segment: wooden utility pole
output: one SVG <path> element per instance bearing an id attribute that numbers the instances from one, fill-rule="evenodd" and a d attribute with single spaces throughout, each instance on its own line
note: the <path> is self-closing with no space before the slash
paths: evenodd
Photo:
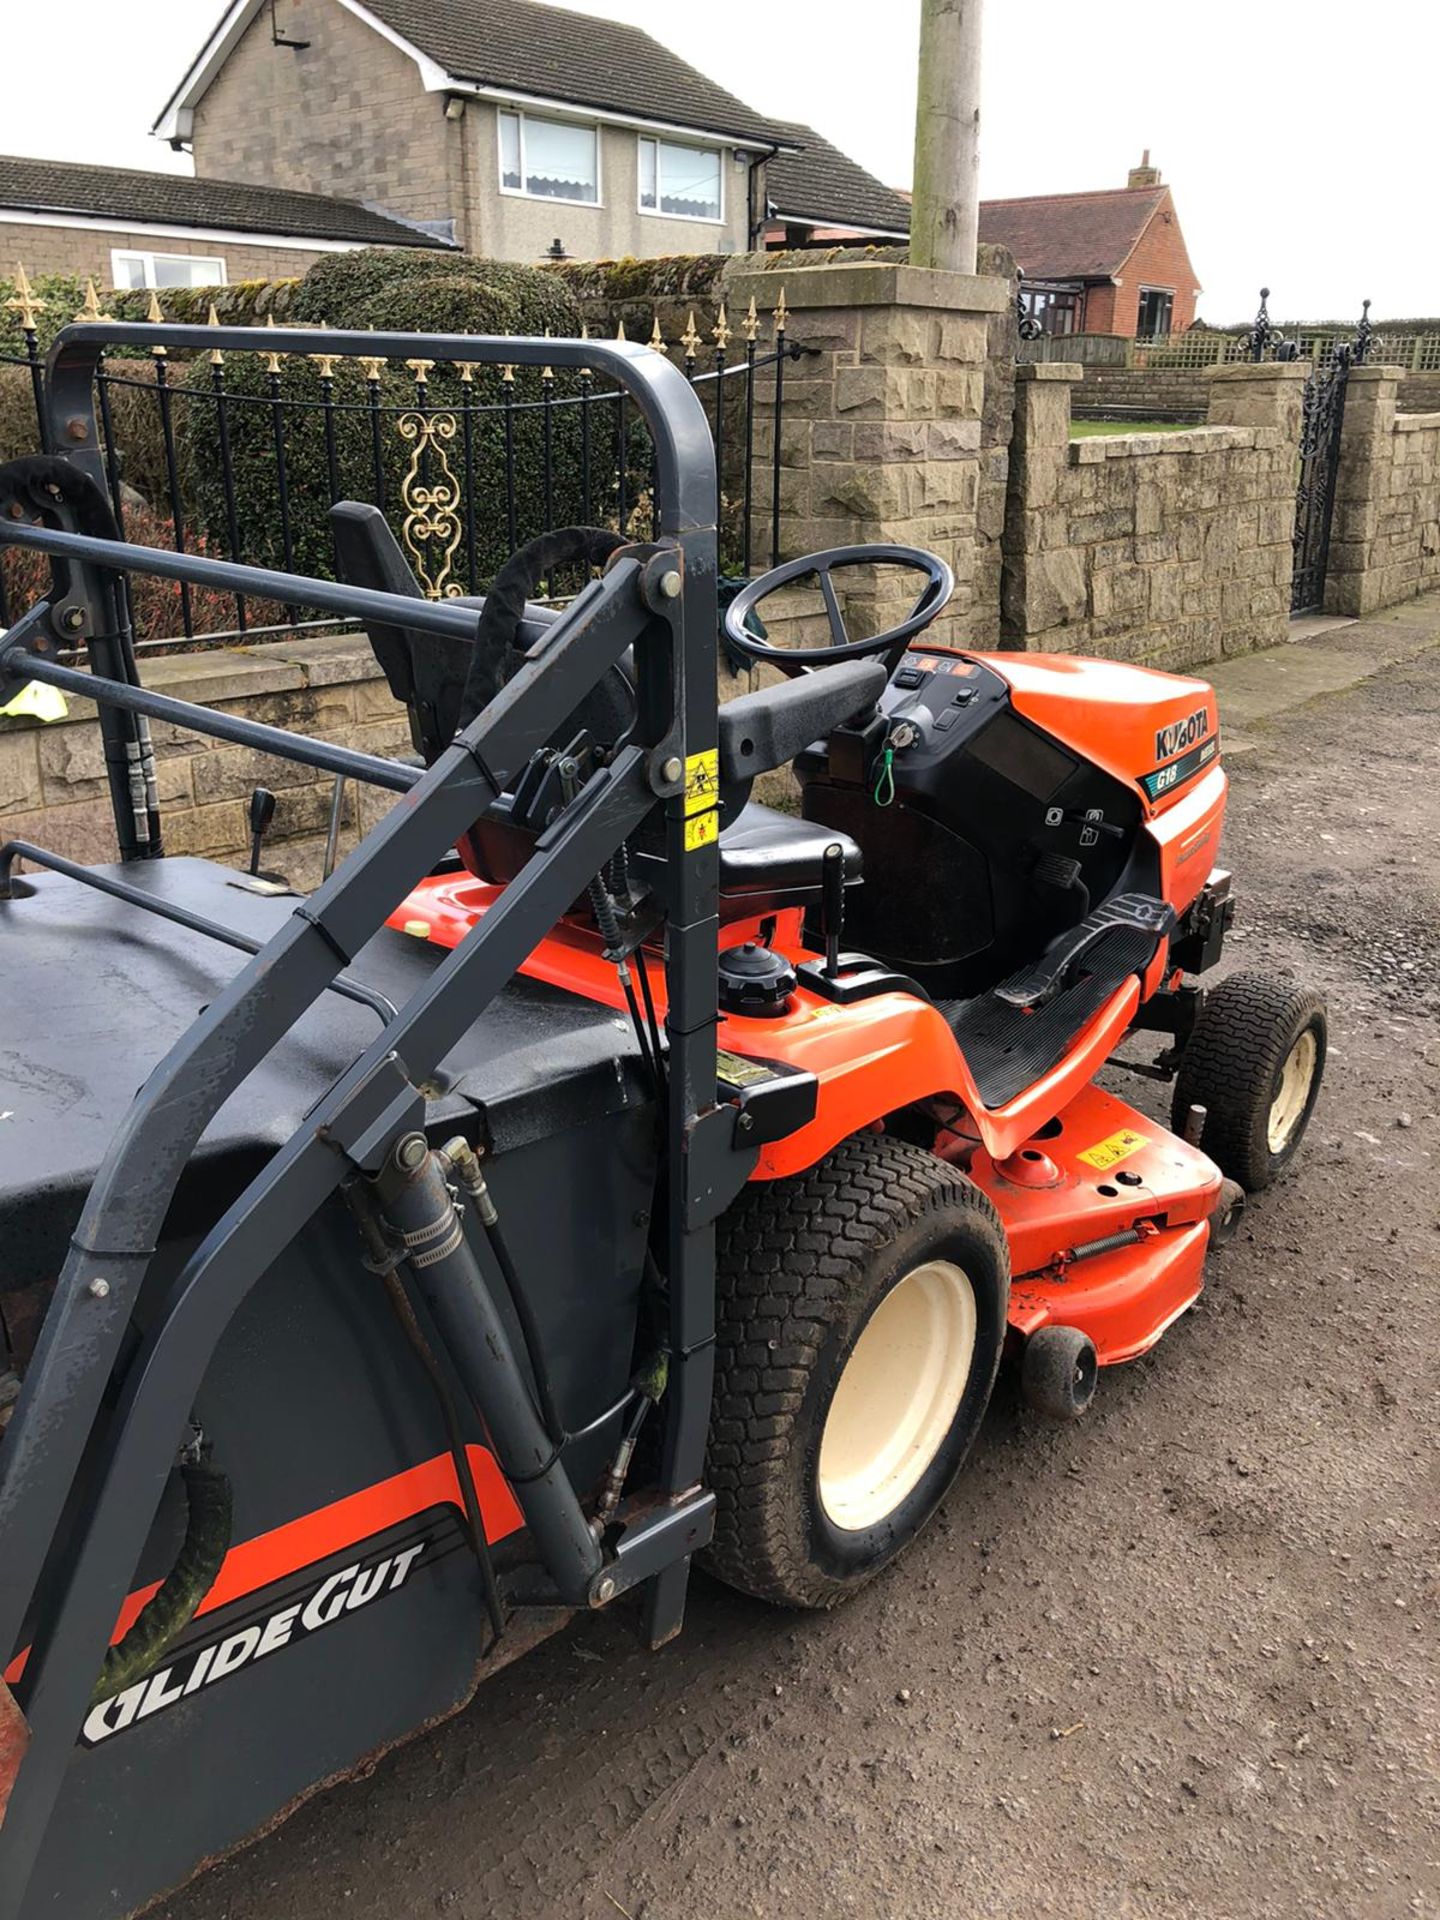
<path id="1" fill-rule="evenodd" d="M 980 123 L 980 64 L 982 0 L 921 0 L 921 26 L 910 249 L 911 264 L 972 274 L 976 271 L 978 231 L 978 162 Z"/>

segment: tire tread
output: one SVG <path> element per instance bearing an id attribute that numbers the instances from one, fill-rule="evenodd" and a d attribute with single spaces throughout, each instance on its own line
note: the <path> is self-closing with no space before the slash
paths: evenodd
<path id="1" fill-rule="evenodd" d="M 715 1535 L 702 1563 L 726 1583 L 767 1600 L 793 1606 L 832 1605 L 859 1584 L 833 1582 L 806 1562 L 786 1521 L 778 1485 L 810 1377 L 826 1337 L 846 1312 L 867 1260 L 926 1211 L 957 1208 L 971 1214 L 995 1238 L 1009 1270 L 1003 1227 L 989 1199 L 962 1174 L 921 1147 L 868 1133 L 848 1139 L 803 1175 L 750 1184 L 721 1223 L 717 1244 L 717 1364 L 706 1478 L 718 1501 Z"/>

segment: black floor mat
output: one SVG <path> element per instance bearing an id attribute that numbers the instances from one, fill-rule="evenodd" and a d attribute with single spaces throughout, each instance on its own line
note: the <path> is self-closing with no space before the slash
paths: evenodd
<path id="1" fill-rule="evenodd" d="M 1155 951 L 1155 934 L 1122 928 L 1091 949 L 1083 963 L 1086 969 L 1072 986 L 1033 1013 L 1013 1008 L 989 993 L 970 1000 L 939 1003 L 969 1066 L 981 1098 L 987 1108 L 998 1108 L 1016 1097 L 1059 1061 L 1073 1038 L 1129 974 L 1141 972 Z"/>

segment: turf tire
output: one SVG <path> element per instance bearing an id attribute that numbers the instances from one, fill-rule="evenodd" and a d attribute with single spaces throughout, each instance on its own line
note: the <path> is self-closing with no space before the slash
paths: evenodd
<path id="1" fill-rule="evenodd" d="M 703 1563 L 728 1585 L 775 1603 L 802 1608 L 829 1608 L 849 1596 L 897 1556 L 931 1518 L 957 1474 L 984 1416 L 1004 1342 L 1009 1282 L 1008 1245 L 991 1202 L 964 1176 L 922 1148 L 876 1134 L 849 1138 L 801 1177 L 750 1184 L 719 1225 L 717 1249 L 717 1371 L 707 1461 L 707 1483 L 717 1494 L 716 1532 Z M 827 1413 L 844 1367 L 873 1314 L 900 1280 L 928 1260 L 953 1262 L 970 1282 L 975 1308 L 974 1343 L 966 1381 L 954 1418 L 916 1486 L 876 1523 L 854 1530 L 834 1525 L 819 1496 L 819 1456 Z"/>
<path id="2" fill-rule="evenodd" d="M 1314 1109 L 1323 1076 L 1328 1034 L 1322 996 L 1265 974 L 1246 972 L 1230 975 L 1210 991 L 1182 1057 L 1173 1095 L 1172 1126 L 1182 1132 L 1191 1105 L 1203 1105 L 1207 1115 L 1199 1143 L 1226 1175 L 1251 1194 L 1268 1187 L 1298 1150 Z M 1303 1108 L 1278 1151 L 1271 1148 L 1267 1129 L 1288 1057 L 1307 1030 L 1315 1037 L 1314 1067 Z"/>

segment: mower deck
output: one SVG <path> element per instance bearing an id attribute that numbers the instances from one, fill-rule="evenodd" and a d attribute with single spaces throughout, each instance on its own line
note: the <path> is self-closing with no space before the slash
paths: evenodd
<path id="1" fill-rule="evenodd" d="M 1101 1366 L 1130 1360 L 1149 1349 L 1200 1294 L 1211 1213 L 1221 1192 L 1221 1174 L 1207 1156 L 1121 1100 L 1091 1083 L 1028 1144 L 999 1162 L 979 1146 L 968 1161 L 969 1176 L 990 1196 L 1007 1230 L 1014 1272 L 1008 1317 L 1013 1331 L 1024 1338 L 1051 1323 L 1080 1328 L 1093 1340 Z"/>

